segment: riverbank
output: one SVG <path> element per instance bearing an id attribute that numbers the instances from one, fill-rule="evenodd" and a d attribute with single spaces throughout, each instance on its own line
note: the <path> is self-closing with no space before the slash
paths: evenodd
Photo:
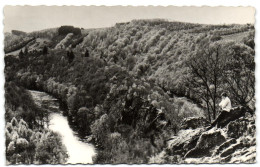
<path id="1" fill-rule="evenodd" d="M 82 142 L 80 138 L 76 135 L 70 126 L 68 120 L 65 116 L 62 115 L 62 110 L 58 107 L 60 106 L 58 100 L 44 92 L 34 91 L 30 90 L 29 92 L 30 92 L 36 104 L 41 107 L 49 111 L 49 113 L 50 113 L 48 117 L 49 122 L 47 128 L 61 135 L 62 139 L 62 142 L 65 146 L 67 150 L 69 157 L 67 163 L 70 164 L 82 163 L 83 164 L 92 164 L 93 162 L 93 158 L 96 154 L 96 150 L 92 144 Z"/>

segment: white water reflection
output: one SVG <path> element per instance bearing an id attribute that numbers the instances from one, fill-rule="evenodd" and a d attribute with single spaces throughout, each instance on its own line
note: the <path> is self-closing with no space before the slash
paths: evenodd
<path id="1" fill-rule="evenodd" d="M 75 164 L 80 163 L 82 164 L 93 163 L 92 157 L 95 156 L 95 149 L 93 145 L 91 144 L 85 143 L 79 140 L 79 138 L 74 134 L 72 129 L 70 127 L 68 121 L 66 117 L 62 115 L 59 107 L 59 103 L 56 98 L 53 97 L 44 92 L 30 90 L 29 92 L 30 92 L 35 103 L 41 108 L 47 109 L 51 113 L 49 116 L 49 128 L 46 123 L 45 127 L 51 130 L 61 135 L 63 144 L 64 144 L 68 152 L 69 157 L 67 163 L 70 164 Z"/>
<path id="2" fill-rule="evenodd" d="M 49 129 L 53 130 L 55 132 L 59 133 L 62 137 L 62 141 L 65 146 L 67 149 L 69 157 L 67 163 L 73 164 L 78 163 L 85 163 L 83 164 L 89 163 L 93 163 L 92 159 L 95 154 L 95 150 L 93 146 L 93 145 L 86 143 L 80 141 L 74 134 L 72 130 L 69 126 L 67 119 L 63 116 L 59 114 L 53 112 L 50 116 L 50 120 Z"/>

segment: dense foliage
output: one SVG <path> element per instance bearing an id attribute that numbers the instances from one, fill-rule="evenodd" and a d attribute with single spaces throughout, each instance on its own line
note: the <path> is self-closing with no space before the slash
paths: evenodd
<path id="1" fill-rule="evenodd" d="M 80 28 L 76 28 L 72 26 L 61 26 L 58 30 L 58 34 L 61 35 L 67 35 L 69 33 L 73 33 L 75 35 L 80 35 L 81 33 L 81 32 Z"/>
<path id="2" fill-rule="evenodd" d="M 206 37 L 202 38 L 200 44 L 197 45 L 193 53 L 192 51 L 190 57 L 187 62 L 191 75 L 187 78 L 188 82 L 188 87 L 195 96 L 199 97 L 202 101 L 206 103 L 207 108 L 208 112 L 209 120 L 211 120 L 211 115 L 214 120 L 217 114 L 217 101 L 220 97 L 221 92 L 228 92 L 233 101 L 233 105 L 241 105 L 245 107 L 249 107 L 248 104 L 254 97 L 255 88 L 254 87 L 255 80 L 254 71 L 255 66 L 254 59 L 254 50 L 245 44 L 239 43 L 232 41 L 226 41 L 210 42 L 210 38 Z"/>
<path id="3" fill-rule="evenodd" d="M 67 115 L 77 128 L 78 133 L 83 137 L 90 134 L 99 149 L 98 155 L 95 160 L 96 163 L 147 163 L 150 157 L 159 152 L 165 147 L 165 140 L 177 133 L 180 127 L 180 122 L 185 118 L 202 116 L 210 119 L 216 115 L 216 105 L 220 98 L 220 93 L 224 90 L 230 94 L 232 102 L 238 105 L 251 106 L 254 95 L 254 27 L 250 25 L 205 25 L 175 22 L 170 22 L 163 20 L 135 20 L 130 22 L 117 24 L 113 27 L 102 29 L 95 29 L 82 33 L 74 33 L 73 27 L 64 26 L 51 35 L 42 35 L 50 41 L 47 55 L 40 52 L 29 52 L 25 58 L 5 57 L 6 65 L 6 79 L 18 83 L 29 89 L 41 90 L 49 93 L 58 98 L 67 108 Z M 227 40 L 226 36 L 240 34 L 244 37 L 238 40 Z M 215 64 L 218 56 L 230 59 L 224 62 L 221 57 L 221 63 Z M 242 79 L 234 84 L 230 82 L 238 76 Z M 202 77 L 198 76 L 205 71 L 210 72 Z M 205 77 L 210 81 L 202 82 Z M 233 71 L 245 71 L 242 73 L 237 73 Z M 202 64 L 207 60 L 208 64 Z M 189 78 L 194 79 L 193 83 Z"/>
<path id="4" fill-rule="evenodd" d="M 68 156 L 66 150 L 62 144 L 60 136 L 53 132 L 47 129 L 43 128 L 46 123 L 47 125 L 48 116 L 48 112 L 41 108 L 38 108 L 32 99 L 31 95 L 24 88 L 17 86 L 14 82 L 10 81 L 5 84 L 5 107 L 6 111 L 5 115 L 6 125 L 5 129 L 6 143 L 6 156 L 7 164 L 55 164 L 66 163 Z"/>
<path id="5" fill-rule="evenodd" d="M 9 46 L 10 47 L 6 47 L 4 48 L 5 54 L 10 53 L 10 52 L 18 50 L 22 48 L 32 41 L 36 39 L 33 37 L 31 38 L 27 37 L 23 38 L 25 37 L 21 37 L 22 40 L 21 41 L 19 36 L 18 38 L 18 41 L 15 40 L 8 44 Z M 6 44 L 5 46 L 7 46 Z"/>
<path id="6" fill-rule="evenodd" d="M 59 136 L 51 131 L 46 129 L 33 130 L 29 128 L 26 122 L 21 119 L 18 121 L 15 117 L 9 122 L 7 122 L 5 130 L 6 142 L 6 154 L 7 164 L 56 164 L 65 163 L 68 156 L 63 145 Z"/>
<path id="7" fill-rule="evenodd" d="M 44 118 L 46 117 L 48 113 L 46 111 L 39 109 L 33 101 L 31 95 L 24 88 L 18 87 L 15 83 L 11 81 L 12 82 L 7 82 L 5 85 L 5 91 L 6 89 L 5 97 L 6 101 L 5 104 L 6 108 L 5 117 L 6 121 L 11 121 L 11 119 L 15 117 L 15 118 L 19 120 L 22 119 L 28 123 L 29 128 L 38 127 L 43 126 L 44 122 Z"/>
<path id="8" fill-rule="evenodd" d="M 11 31 L 13 35 L 24 36 L 26 35 L 26 32 L 21 31 L 17 30 L 13 30 Z"/>

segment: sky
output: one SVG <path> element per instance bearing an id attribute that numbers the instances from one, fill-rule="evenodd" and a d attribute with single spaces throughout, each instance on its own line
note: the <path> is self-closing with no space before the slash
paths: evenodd
<path id="1" fill-rule="evenodd" d="M 136 19 L 150 19 L 157 18 L 166 19 L 170 21 L 177 21 L 206 24 L 238 24 L 255 23 L 255 9 L 251 7 L 176 7 L 172 6 L 164 7 L 157 7 L 153 6 L 145 7 L 133 7 L 129 6 L 125 7 L 119 6 L 110 7 L 102 6 L 61 6 L 63 7 L 55 6 L 5 6 L 4 11 L 4 32 L 9 32 L 12 30 L 19 30 L 29 32 L 50 28 L 58 27 L 62 25 L 71 25 L 82 28 L 95 28 L 110 27 L 119 22 L 127 22 Z"/>

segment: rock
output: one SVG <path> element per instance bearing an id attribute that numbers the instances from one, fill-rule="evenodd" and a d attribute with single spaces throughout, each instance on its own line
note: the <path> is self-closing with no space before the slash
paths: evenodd
<path id="1" fill-rule="evenodd" d="M 255 134 L 255 128 L 256 130 L 254 123 L 255 122 L 251 122 L 249 119 L 244 118 L 240 118 L 234 121 L 231 121 L 227 126 L 227 132 L 228 136 L 234 138 L 238 138 L 244 135 L 249 135 L 254 136 Z"/>
<path id="2" fill-rule="evenodd" d="M 93 142 L 94 140 L 93 136 L 91 134 L 90 136 L 86 136 L 86 142 L 89 143 Z"/>
<path id="3" fill-rule="evenodd" d="M 238 150 L 234 153 L 232 153 L 232 157 L 230 161 L 228 162 L 231 163 L 256 163 L 256 146 L 252 146 L 248 148 L 245 148 Z"/>
<path id="4" fill-rule="evenodd" d="M 221 112 L 221 113 L 215 120 L 211 125 L 211 128 L 215 126 L 216 125 L 218 125 L 218 127 L 222 128 L 226 126 L 229 122 L 239 119 L 241 117 L 245 117 L 246 113 L 251 113 L 252 115 L 251 111 L 252 112 L 251 110 L 247 109 L 244 107 L 237 107 L 230 110 L 230 112 L 224 111 Z"/>
<path id="5" fill-rule="evenodd" d="M 180 130 L 177 135 L 178 136 L 173 136 L 173 137 L 168 143 L 168 147 L 166 150 L 169 155 L 179 155 L 184 156 L 187 152 L 188 151 L 196 146 L 196 144 L 202 132 L 204 132 L 204 130 L 203 128 L 200 128 L 196 129 Z"/>
<path id="6" fill-rule="evenodd" d="M 212 148 L 213 149 L 217 146 L 221 145 L 226 140 L 224 136 L 222 134 L 220 130 L 211 130 L 206 132 L 205 132 L 200 136 L 198 141 L 195 147 L 186 153 L 185 158 L 197 158 L 207 156 L 211 156 L 212 152 Z"/>
<path id="7" fill-rule="evenodd" d="M 229 156 L 222 158 L 221 159 L 221 163 L 227 163 L 231 160 L 232 156 L 230 154 Z"/>
<path id="8" fill-rule="evenodd" d="M 173 164 L 180 163 L 182 162 L 182 157 L 179 155 L 173 155 L 175 156 L 171 156 L 167 157 L 167 162 L 170 162 L 171 164 L 175 163 Z"/>
<path id="9" fill-rule="evenodd" d="M 255 115 L 251 113 L 248 113 L 247 109 L 242 107 L 238 107 L 240 108 L 235 108 L 229 112 L 224 112 L 224 116 L 219 119 L 215 121 L 217 127 L 211 126 L 210 128 L 206 127 L 208 122 L 202 118 L 188 118 L 184 120 L 182 124 L 181 129 L 178 133 L 169 140 L 167 149 L 165 150 L 165 154 L 164 158 L 165 162 L 184 163 L 237 163 L 246 162 L 250 163 L 255 162 L 255 153 L 256 155 L 255 147 L 256 143 L 255 136 Z"/>
<path id="10" fill-rule="evenodd" d="M 192 136 L 192 137 L 189 143 L 185 143 L 183 147 L 184 151 L 185 150 L 187 151 L 184 153 L 188 153 L 186 152 L 192 149 L 196 146 L 197 142 L 198 141 L 201 134 L 199 134 Z"/>
<path id="11" fill-rule="evenodd" d="M 202 117 L 189 117 L 185 119 L 184 119 L 181 125 L 181 129 L 195 129 L 197 128 L 204 127 L 210 124 L 208 120 Z"/>
<path id="12" fill-rule="evenodd" d="M 236 143 L 236 139 L 232 138 L 228 140 L 219 146 L 214 153 L 214 155 L 217 155 L 225 149 L 232 145 L 232 144 Z"/>
<path id="13" fill-rule="evenodd" d="M 167 163 L 166 158 L 165 160 L 166 156 L 168 159 L 168 156 L 167 156 L 165 151 L 163 151 L 155 155 L 150 157 L 148 163 L 149 164 L 162 164 Z"/>
<path id="14" fill-rule="evenodd" d="M 220 155 L 220 157 L 226 157 L 230 155 L 236 151 L 238 149 L 239 149 L 243 148 L 243 144 L 241 143 L 238 143 L 234 144 L 229 147 L 223 151 Z"/>

